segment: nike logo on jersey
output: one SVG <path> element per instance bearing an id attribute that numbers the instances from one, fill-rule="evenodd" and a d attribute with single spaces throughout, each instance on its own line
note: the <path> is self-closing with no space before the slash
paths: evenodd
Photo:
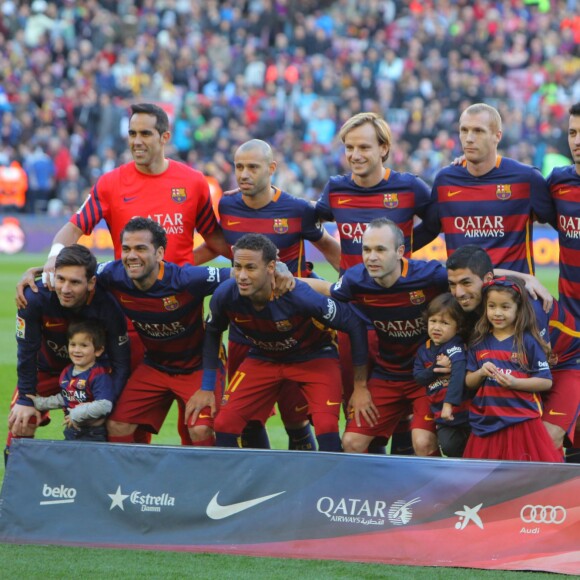
<path id="1" fill-rule="evenodd" d="M 234 320 L 237 323 L 245 323 L 253 321 L 251 320 L 253 319 L 248 319 L 235 317 Z"/>
<path id="2" fill-rule="evenodd" d="M 198 417 L 198 419 L 202 419 L 211 418 L 211 415 L 209 414 L 200 414 Z"/>
<path id="3" fill-rule="evenodd" d="M 125 298 L 122 296 L 121 295 L 120 300 L 123 303 L 131 303 L 134 301 Z"/>
<path id="4" fill-rule="evenodd" d="M 481 359 L 485 358 L 489 353 L 489 351 L 486 351 L 478 354 L 478 358 Z"/>
<path id="5" fill-rule="evenodd" d="M 63 323 L 61 322 L 54 323 L 48 322 L 46 322 L 45 327 L 47 328 L 51 328 L 56 327 L 63 326 Z"/>
<path id="6" fill-rule="evenodd" d="M 240 224 L 242 222 L 240 221 L 229 221 L 228 219 L 227 226 L 231 226 Z"/>
<path id="7" fill-rule="evenodd" d="M 570 192 L 572 190 L 570 189 L 562 189 L 558 190 L 558 192 L 559 195 L 564 195 Z"/>
<path id="8" fill-rule="evenodd" d="M 220 520 L 230 517 L 271 499 L 284 493 L 286 491 L 281 492 L 241 502 L 234 503 L 229 505 L 220 505 L 217 500 L 219 493 L 218 491 L 209 503 L 206 509 L 206 513 L 208 517 L 214 520 Z"/>
<path id="9" fill-rule="evenodd" d="M 366 303 L 374 303 L 378 301 L 378 298 L 367 298 L 366 296 L 364 297 L 363 298 L 363 302 Z"/>
<path id="10" fill-rule="evenodd" d="M 434 417 L 433 417 L 429 415 L 425 415 L 424 418 L 425 421 L 434 421 Z"/>
<path id="11" fill-rule="evenodd" d="M 334 406 L 339 405 L 342 403 L 340 402 L 335 402 L 328 400 L 327 399 L 326 405 L 329 406 Z"/>
<path id="12" fill-rule="evenodd" d="M 353 200 L 350 198 L 346 198 L 348 199 L 338 199 L 338 205 L 342 205 L 348 203 Z"/>
<path id="13" fill-rule="evenodd" d="M 448 197 L 452 197 L 461 193 L 463 191 L 461 190 L 457 190 L 452 192 L 450 191 L 447 193 Z"/>
<path id="14" fill-rule="evenodd" d="M 124 196 L 123 199 L 124 202 L 130 202 L 138 198 L 136 197 L 138 196 L 132 196 L 130 197 Z"/>
<path id="15" fill-rule="evenodd" d="M 301 406 L 296 406 L 295 408 L 295 412 L 300 413 L 308 409 L 308 403 L 307 405 Z"/>
<path id="16" fill-rule="evenodd" d="M 552 416 L 565 416 L 566 414 L 566 413 L 554 411 L 553 409 L 550 409 L 548 414 Z"/>

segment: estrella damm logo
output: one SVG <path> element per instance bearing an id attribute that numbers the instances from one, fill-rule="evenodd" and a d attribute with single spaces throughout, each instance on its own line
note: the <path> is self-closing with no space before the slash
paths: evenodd
<path id="1" fill-rule="evenodd" d="M 426 298 L 423 290 L 418 290 L 417 291 L 413 291 L 409 292 L 410 300 L 412 304 L 416 305 L 423 304 L 426 300 Z"/>
<path id="2" fill-rule="evenodd" d="M 168 297 L 164 297 L 163 300 L 163 304 L 165 309 L 169 311 L 172 311 L 177 309 L 180 305 L 178 301 L 175 296 L 170 296 Z"/>
<path id="3" fill-rule="evenodd" d="M 277 330 L 281 332 L 285 332 L 290 330 L 292 329 L 292 325 L 289 320 L 282 320 L 278 321 L 275 321 L 275 323 Z"/>
<path id="4" fill-rule="evenodd" d="M 182 203 L 186 200 L 187 196 L 185 188 L 172 188 L 171 193 L 172 200 L 176 202 L 177 203 Z"/>
<path id="5" fill-rule="evenodd" d="M 289 229 L 288 220 L 287 218 L 276 218 L 278 219 L 274 219 L 273 228 L 276 233 L 281 234 L 287 233 Z"/>
<path id="6" fill-rule="evenodd" d="M 390 193 L 388 194 L 384 194 L 383 198 L 383 202 L 385 207 L 391 209 L 395 208 L 399 205 L 398 194 L 396 193 Z"/>
<path id="7" fill-rule="evenodd" d="M 511 189 L 511 184 L 498 184 L 496 187 L 496 195 L 498 199 L 502 200 L 506 200 L 510 198 L 512 194 Z"/>

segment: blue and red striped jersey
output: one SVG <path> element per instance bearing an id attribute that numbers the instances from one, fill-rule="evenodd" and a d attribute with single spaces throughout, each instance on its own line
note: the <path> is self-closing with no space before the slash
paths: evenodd
<path id="1" fill-rule="evenodd" d="M 456 336 L 444 344 L 436 345 L 429 339 L 419 347 L 414 363 L 414 369 L 413 373 L 416 381 L 426 387 L 431 409 L 437 423 L 448 426 L 462 425 L 468 423 L 468 413 L 469 403 L 467 390 L 464 384 L 465 380 L 467 356 L 463 340 L 460 336 Z M 446 355 L 451 360 L 451 372 L 448 376 L 433 372 L 439 355 Z M 447 421 L 441 418 L 442 405 L 446 402 L 454 405 L 453 413 L 454 417 L 453 421 Z"/>
<path id="2" fill-rule="evenodd" d="M 487 377 L 477 390 L 469 410 L 470 424 L 475 435 L 485 436 L 504 428 L 542 415 L 542 410 L 540 393 L 513 390 L 499 385 L 493 378 Z M 526 356 L 526 365 L 530 370 L 523 369 L 518 360 L 514 336 L 499 341 L 490 332 L 481 343 L 469 348 L 467 368 L 468 372 L 477 371 L 487 361 L 493 362 L 501 372 L 520 378 L 529 378 L 533 377 L 551 379 L 551 374 L 545 354 L 539 343 L 528 332 L 524 336 L 524 344 Z"/>
<path id="3" fill-rule="evenodd" d="M 63 370 L 60 376 L 59 380 L 61 388 L 61 394 L 64 400 L 65 408 L 72 409 L 76 407 L 80 404 L 87 403 L 99 400 L 107 400 L 114 404 L 115 398 L 114 391 L 109 370 L 98 362 L 93 367 L 73 376 L 74 365 L 70 365 Z"/>
<path id="4" fill-rule="evenodd" d="M 431 231 L 444 233 L 448 257 L 464 244 L 477 244 L 486 250 L 494 266 L 534 274 L 533 249 L 533 223 L 535 215 L 542 222 L 553 222 L 554 212 L 547 184 L 538 170 L 511 159 L 498 156 L 496 166 L 484 176 L 473 176 L 464 165 L 446 167 L 437 174 L 433 187 L 432 207 L 427 213 L 425 224 Z"/>
<path id="5" fill-rule="evenodd" d="M 363 263 L 348 269 L 338 281 L 331 288 L 332 297 L 345 302 L 353 302 L 366 318 L 370 320 L 377 333 L 379 341 L 379 352 L 372 376 L 390 380 L 413 381 L 413 365 L 416 352 L 420 345 L 424 343 L 427 337 L 423 314 L 428 303 L 437 295 L 448 291 L 447 271 L 438 261 L 426 261 L 402 259 L 402 276 L 389 288 L 382 287 L 370 277 Z"/>
<path id="6" fill-rule="evenodd" d="M 102 363 L 111 365 L 113 382 L 116 395 L 120 393 L 130 373 L 130 350 L 125 317 L 114 298 L 107 292 L 98 286 L 89 295 L 87 303 L 78 310 L 62 307 L 56 294 L 48 290 L 42 283 L 38 282 L 38 293 L 32 292 L 29 287 L 25 291 L 26 307 L 18 311 L 16 319 L 18 399 L 19 404 L 33 406 L 32 401 L 25 394 L 36 394 L 37 378 L 37 371 L 48 373 L 58 377 L 63 369 L 71 363 L 68 354 L 68 343 L 67 334 L 69 325 L 76 320 L 97 319 L 105 328 L 107 337 L 105 349 L 106 357 L 101 357 Z"/>
<path id="7" fill-rule="evenodd" d="M 231 268 L 200 267 L 185 265 L 181 267 L 169 262 L 162 262 L 157 280 L 150 289 L 144 291 L 137 289 L 127 274 L 121 260 L 100 265 L 97 275 L 98 282 L 111 291 L 125 314 L 132 322 L 145 347 L 145 363 L 164 372 L 176 374 L 185 374 L 190 373 L 201 365 L 202 346 L 204 337 L 203 314 L 203 303 L 205 296 L 213 293 L 222 280 L 229 278 Z"/>
<path id="8" fill-rule="evenodd" d="M 240 295 L 235 280 L 228 280 L 222 284 L 212 297 L 207 327 L 219 333 L 223 332 L 230 322 L 234 322 L 252 345 L 248 355 L 253 358 L 282 363 L 300 362 L 320 358 L 338 358 L 334 330 L 346 331 L 351 338 L 353 365 L 366 365 L 368 352 L 366 322 L 350 305 L 339 303 L 314 291 L 304 282 L 297 280 L 295 288 L 279 298 L 270 300 L 262 310 L 256 309 L 249 298 Z M 211 368 L 215 353 L 208 353 L 207 359 L 204 351 L 204 367 Z"/>
<path id="9" fill-rule="evenodd" d="M 576 171 L 576 166 L 573 165 L 554 169 L 548 178 L 548 183 L 553 202 L 556 210 L 556 226 L 559 242 L 559 262 L 560 274 L 558 287 L 560 303 L 580 321 L 580 176 Z"/>
<path id="10" fill-rule="evenodd" d="M 362 188 L 353 181 L 351 174 L 331 177 L 316 205 L 316 210 L 320 220 L 337 222 L 341 245 L 341 271 L 362 262 L 362 236 L 369 222 L 376 218 L 385 217 L 395 222 L 404 233 L 405 241 L 406 257 L 410 257 L 413 240 L 413 219 L 415 215 L 423 219 L 431 194 L 428 187 L 420 178 L 408 173 L 400 173 L 386 168 L 382 181 L 370 188 Z"/>

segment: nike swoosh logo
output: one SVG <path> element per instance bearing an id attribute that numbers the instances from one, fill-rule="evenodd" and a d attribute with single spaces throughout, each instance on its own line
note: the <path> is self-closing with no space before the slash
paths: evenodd
<path id="1" fill-rule="evenodd" d="M 199 419 L 211 418 L 211 415 L 207 414 L 201 414 L 198 416 L 198 420 Z"/>
<path id="2" fill-rule="evenodd" d="M 550 409 L 549 411 L 549 415 L 554 416 L 565 416 L 566 414 L 566 413 L 554 411 L 555 410 Z"/>
<path id="3" fill-rule="evenodd" d="M 378 299 L 363 297 L 363 302 L 366 303 L 373 303 L 378 302 L 379 299 L 377 298 Z"/>
<path id="4" fill-rule="evenodd" d="M 479 358 L 482 359 L 486 357 L 489 353 L 489 351 L 484 351 L 486 352 L 483 352 L 479 354 Z"/>
<path id="5" fill-rule="evenodd" d="M 123 197 L 123 201 L 126 202 L 130 202 L 138 198 L 136 197 L 138 196 L 133 196 L 129 197 Z"/>
<path id="6" fill-rule="evenodd" d="M 47 328 L 51 328 L 56 327 L 63 326 L 63 323 L 53 323 L 47 322 L 45 326 Z"/>
<path id="7" fill-rule="evenodd" d="M 307 405 L 301 406 L 296 406 L 295 408 L 295 412 L 299 413 L 308 409 L 308 403 Z"/>
<path id="8" fill-rule="evenodd" d="M 567 190 L 562 189 L 558 190 L 558 192 L 559 195 L 564 195 L 570 192 L 572 190 L 570 189 L 565 189 Z"/>
<path id="9" fill-rule="evenodd" d="M 350 198 L 346 199 L 339 199 L 338 201 L 338 205 L 342 205 L 348 203 L 353 200 Z"/>
<path id="10" fill-rule="evenodd" d="M 237 323 L 245 323 L 250 322 L 253 320 L 251 319 L 241 319 L 237 317 L 235 317 L 234 320 Z"/>
<path id="11" fill-rule="evenodd" d="M 329 406 L 334 406 L 339 405 L 342 403 L 340 402 L 333 402 L 329 400 L 327 400 L 326 405 Z"/>
<path id="12" fill-rule="evenodd" d="M 218 491 L 209 503 L 206 509 L 206 513 L 208 517 L 214 520 L 219 520 L 227 518 L 237 514 L 269 500 L 286 492 L 285 491 L 241 502 L 234 503 L 229 505 L 220 505 L 217 500 L 217 498 L 220 492 Z"/>
<path id="13" fill-rule="evenodd" d="M 428 416 L 430 415 L 425 415 L 424 418 L 425 421 L 434 421 L 434 417 Z"/>
<path id="14" fill-rule="evenodd" d="M 227 226 L 237 225 L 241 223 L 241 221 L 228 221 L 227 224 Z"/>
<path id="15" fill-rule="evenodd" d="M 131 303 L 134 301 L 126 299 L 123 297 L 120 298 L 120 299 L 122 303 Z"/>
<path id="16" fill-rule="evenodd" d="M 451 191 L 447 193 L 448 198 L 449 197 L 452 197 L 461 193 L 463 191 L 461 190 L 456 190 L 458 191 L 451 192 Z"/>

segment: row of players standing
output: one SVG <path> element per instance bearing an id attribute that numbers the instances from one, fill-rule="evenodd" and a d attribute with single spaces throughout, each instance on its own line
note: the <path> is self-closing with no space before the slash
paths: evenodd
<path id="1" fill-rule="evenodd" d="M 501 121 L 494 108 L 476 104 L 463 112 L 460 122 L 460 133 L 466 159 L 463 165 L 442 170 L 436 181 L 432 199 L 426 185 L 413 176 L 392 172 L 382 166 L 390 150 L 390 132 L 385 122 L 371 114 L 361 114 L 348 121 L 341 131 L 351 174 L 330 181 L 317 207 L 320 217 L 338 221 L 342 249 L 341 264 L 343 268 L 361 260 L 360 246 L 365 225 L 377 215 L 389 215 L 405 233 L 405 255 L 429 241 L 442 227 L 450 253 L 467 237 L 488 248 L 495 264 L 504 262 L 516 270 L 532 271 L 530 237 L 532 214 L 555 225 L 572 222 L 559 207 L 558 222 L 553 201 L 545 183 L 536 170 L 497 156 L 497 146 L 501 137 Z M 159 220 L 170 234 L 166 258 L 182 263 L 191 260 L 191 247 L 181 243 L 185 256 L 176 254 L 177 241 L 192 235 L 194 226 L 206 236 L 208 244 L 215 252 L 227 254 L 220 231 L 213 222 L 207 195 L 192 195 L 189 184 L 171 172 L 182 168 L 163 157 L 163 145 L 170 136 L 156 108 L 144 108 L 134 107 L 129 136 L 134 162 L 101 178 L 89 200 L 55 238 L 55 244 L 71 244 L 83 231 L 87 234 L 102 217 L 106 218 L 116 243 L 121 228 L 136 211 L 127 206 L 138 200 L 138 211 Z M 238 164 L 236 154 L 236 175 L 241 187 L 241 193 L 221 201 L 222 229 L 240 237 L 243 222 L 236 213 L 235 205 L 250 212 L 254 222 L 245 230 L 269 232 L 273 228 L 278 246 L 283 246 L 283 234 L 290 233 L 298 237 L 293 256 L 300 258 L 292 269 L 304 272 L 302 231 L 309 209 L 305 204 L 301 219 L 290 213 L 291 208 L 280 203 L 286 196 L 271 187 L 270 178 L 276 167 L 268 148 L 262 142 L 251 142 L 238 151 L 252 150 L 255 162 Z M 557 191 L 576 186 L 578 173 L 573 166 L 551 176 Z M 577 128 L 578 112 L 571 111 L 570 146 L 576 162 L 578 157 Z M 400 333 L 379 330 L 378 334 L 400 350 Z M 329 262 L 336 263 L 336 251 L 331 240 L 325 240 Z M 473 216 L 473 198 L 486 209 L 480 217 Z M 174 211 L 188 201 L 200 204 L 192 211 Z M 423 455 L 428 447 L 417 441 L 414 449 Z M 197 223 L 184 224 L 184 216 L 198 216 Z M 324 239 L 325 234 L 320 229 L 310 239 L 314 241 Z M 424 221 L 413 231 L 413 215 Z M 158 194 L 166 187 L 172 201 Z M 567 190 L 566 201 L 573 200 L 573 191 Z M 19 410 L 10 417 L 16 425 Z M 566 430 L 557 424 L 562 439 Z M 413 298 L 420 301 L 422 289 Z M 203 190 L 203 184 L 197 180 L 198 189 Z M 297 199 L 288 202 L 300 206 Z M 259 200 L 253 208 L 249 202 Z M 411 264 L 403 258 L 402 264 Z"/>

